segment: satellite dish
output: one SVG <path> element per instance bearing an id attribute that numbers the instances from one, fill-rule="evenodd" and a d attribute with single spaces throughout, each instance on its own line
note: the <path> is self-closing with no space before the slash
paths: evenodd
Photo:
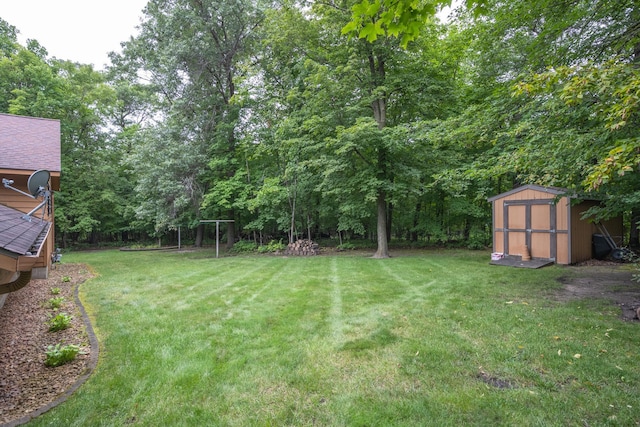
<path id="1" fill-rule="evenodd" d="M 31 174 L 28 180 L 27 185 L 29 193 L 35 198 L 39 196 L 44 191 L 48 188 L 48 184 L 50 176 L 50 172 L 46 170 L 38 170 Z"/>
<path id="2" fill-rule="evenodd" d="M 51 214 L 51 192 L 48 185 L 50 177 L 50 172 L 46 170 L 36 170 L 28 179 L 27 185 L 29 193 L 23 191 L 12 186 L 15 181 L 4 178 L 2 180 L 4 187 L 12 190 L 34 199 L 36 199 L 41 196 L 43 197 L 42 202 L 28 213 L 21 217 L 27 221 L 31 221 L 31 217 L 38 209 L 43 208 L 42 219 L 44 221 L 45 209 L 46 209 L 50 217 Z"/>

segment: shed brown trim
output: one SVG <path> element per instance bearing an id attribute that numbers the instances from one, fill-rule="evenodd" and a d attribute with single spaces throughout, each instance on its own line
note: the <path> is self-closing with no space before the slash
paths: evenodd
<path id="1" fill-rule="evenodd" d="M 541 258 L 555 261 L 557 257 L 557 240 L 555 237 L 557 233 L 561 233 L 568 234 L 569 230 L 557 230 L 557 214 L 556 209 L 557 205 L 555 199 L 527 199 L 525 200 L 507 200 L 503 201 L 503 227 L 495 227 L 494 221 L 494 233 L 498 231 L 502 232 L 504 253 L 510 253 L 510 233 L 524 233 L 526 247 L 533 253 L 533 242 L 536 234 L 549 234 L 549 256 Z M 532 206 L 545 206 L 549 205 L 549 227 L 545 229 L 541 228 L 534 228 L 532 222 Z M 512 206 L 524 206 L 525 218 L 524 228 L 516 227 L 510 227 L 509 214 L 509 208 Z"/>
<path id="2" fill-rule="evenodd" d="M 564 196 L 568 195 L 568 190 L 563 188 L 555 187 L 545 187 L 537 185 L 525 185 L 497 195 L 486 199 L 490 202 L 521 192 L 525 190 L 530 190 L 537 191 L 550 194 L 557 196 Z"/>

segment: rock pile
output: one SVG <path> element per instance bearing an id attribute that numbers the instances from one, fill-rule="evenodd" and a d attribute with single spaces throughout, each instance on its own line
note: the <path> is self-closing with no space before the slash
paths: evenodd
<path id="1" fill-rule="evenodd" d="M 302 239 L 289 244 L 285 251 L 285 255 L 306 256 L 314 255 L 318 255 L 319 251 L 319 247 L 318 244 L 308 239 Z"/>

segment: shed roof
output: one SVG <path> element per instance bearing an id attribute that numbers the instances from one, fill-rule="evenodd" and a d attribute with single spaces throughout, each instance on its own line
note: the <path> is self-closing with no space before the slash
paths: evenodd
<path id="1" fill-rule="evenodd" d="M 550 194 L 554 196 L 562 196 L 569 195 L 569 190 L 563 188 L 557 187 L 548 187 L 536 185 L 530 184 L 532 185 L 525 185 L 500 194 L 494 196 L 487 199 L 490 203 L 498 199 L 510 196 L 510 195 L 526 190 L 533 190 L 543 192 Z"/>
<path id="2" fill-rule="evenodd" d="M 43 236 L 45 236 L 50 226 L 49 222 L 34 218 L 30 221 L 23 218 L 24 213 L 0 204 L 0 252 L 11 256 L 15 256 L 36 254 L 39 250 L 42 243 Z"/>
<path id="3" fill-rule="evenodd" d="M 47 119 L 4 114 L 0 114 L 0 164 L 0 169 L 10 169 L 31 171 L 45 169 L 54 172 L 61 172 L 60 125 L 60 120 Z"/>

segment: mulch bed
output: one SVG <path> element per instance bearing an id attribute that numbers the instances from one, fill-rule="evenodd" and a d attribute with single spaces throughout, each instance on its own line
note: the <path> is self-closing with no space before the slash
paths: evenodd
<path id="1" fill-rule="evenodd" d="M 98 348 L 92 333 L 88 333 L 80 306 L 76 299 L 76 286 L 93 276 L 85 265 L 69 264 L 61 264 L 50 270 L 49 278 L 45 280 L 33 280 L 25 287 L 8 295 L 4 305 L 0 311 L 0 425 L 18 425 L 45 411 L 75 390 L 75 386 L 95 365 Z M 83 354 L 79 354 L 75 360 L 67 364 L 54 368 L 45 366 L 45 351 L 49 345 L 54 345 L 59 343 L 80 345 Z M 69 328 L 58 332 L 48 332 L 47 319 L 58 313 L 67 313 L 73 317 Z M 46 304 L 53 297 L 64 297 L 64 303 L 55 311 Z M 54 295 L 51 288 L 59 288 L 59 294 Z"/>

